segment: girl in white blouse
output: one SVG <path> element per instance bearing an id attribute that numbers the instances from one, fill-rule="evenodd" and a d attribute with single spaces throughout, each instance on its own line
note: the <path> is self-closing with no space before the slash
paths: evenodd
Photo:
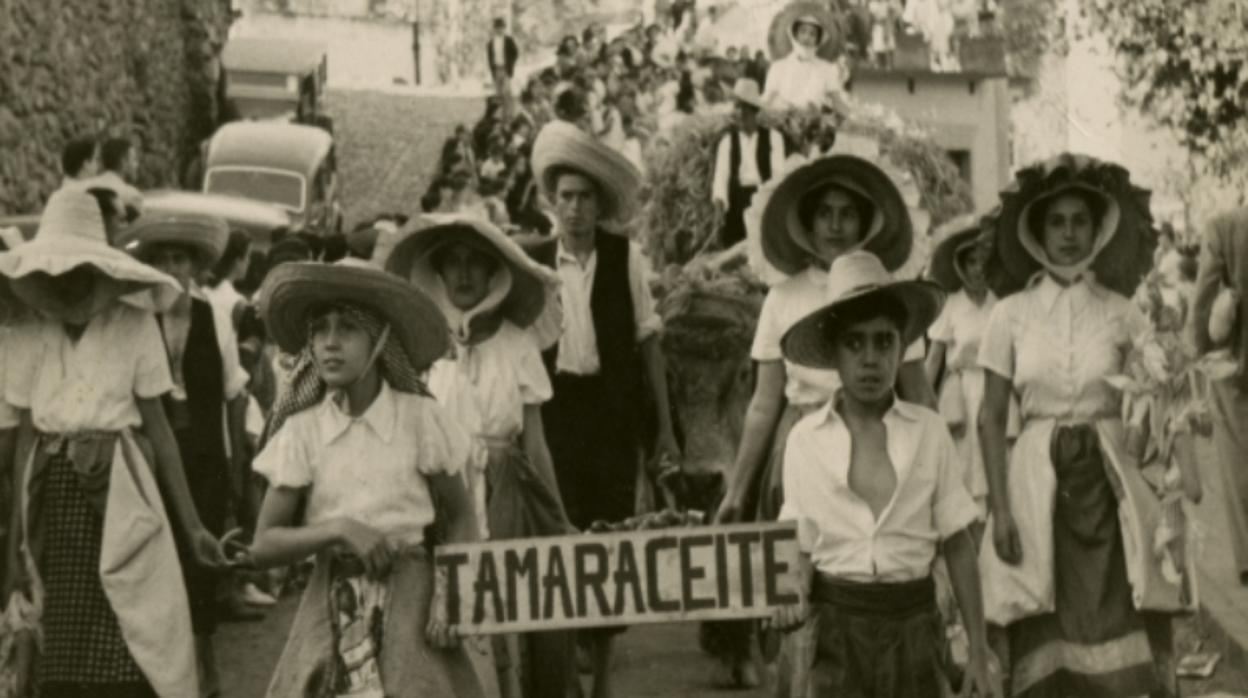
<path id="1" fill-rule="evenodd" d="M 1138 260 L 1151 261 L 1152 236 L 1146 193 L 1131 186 L 1122 168 L 1080 156 L 1065 155 L 1019 172 L 1019 182 L 1003 196 L 1002 220 L 997 230 L 994 262 L 1013 270 L 1037 270 L 1022 290 L 1000 301 L 990 316 L 977 357 L 986 375 L 979 430 L 988 480 L 991 541 L 980 554 L 988 622 L 1006 627 L 1012 696 L 1142 696 L 1170 685 L 1171 671 L 1162 669 L 1171 656 L 1169 617 L 1144 611 L 1181 609 L 1181 588 L 1164 579 L 1151 552 L 1159 508 L 1125 442 L 1120 393 L 1105 379 L 1121 372 L 1128 349 L 1148 331 L 1147 321 L 1128 297 L 1145 269 L 1131 268 Z M 1022 430 L 1007 459 L 1006 434 L 1010 393 L 1020 397 Z"/>
<path id="2" fill-rule="evenodd" d="M 541 421 L 541 405 L 552 398 L 552 386 L 541 358 L 537 322 L 540 316 L 548 344 L 558 338 L 543 310 L 558 281 L 554 273 L 531 261 L 525 252 L 496 227 L 482 220 L 455 216 L 428 216 L 413 221 L 395 237 L 394 250 L 384 254 L 386 269 L 410 281 L 437 303 L 449 320 L 454 354 L 435 363 L 429 375 L 430 389 L 452 416 L 474 436 L 474 454 L 466 478 L 475 504 L 481 536 L 497 540 L 575 532 L 564 511 Z M 570 633 L 534 633 L 519 638 L 524 665 L 505 659 L 516 654 L 515 642 L 495 641 L 494 649 L 502 695 L 565 696 L 572 673 L 569 660 Z"/>
<path id="3" fill-rule="evenodd" d="M 990 251 L 991 241 L 982 239 L 981 230 L 996 223 L 994 214 L 984 217 L 971 215 L 949 223 L 950 234 L 936 247 L 930 266 L 930 276 L 951 294 L 928 332 L 931 343 L 927 359 L 928 376 L 933 385 L 939 385 L 939 411 L 950 428 L 964 471 L 964 482 L 978 508 L 978 522 L 975 527 L 976 539 L 981 535 L 986 514 L 987 484 L 979 442 L 977 422 L 983 391 L 984 374 L 978 363 L 979 345 L 989 317 L 998 300 L 990 288 L 985 265 Z M 1015 437 L 1018 430 L 1016 401 L 1011 400 L 1008 436 Z"/>
<path id="4" fill-rule="evenodd" d="M 272 271 L 260 294 L 270 334 L 284 351 L 298 355 L 291 386 L 270 417 L 269 440 L 253 465 L 269 482 L 250 556 L 258 566 L 288 564 L 317 554 L 317 563 L 269 689 L 269 696 L 320 695 L 349 696 L 481 696 L 481 688 L 454 634 L 432 610 L 432 566 L 425 549 L 427 528 L 451 543 L 477 539 L 471 505 L 460 476 L 470 457 L 471 440 L 427 393 L 418 375 L 446 350 L 444 319 L 428 299 L 408 285 L 380 271 L 346 262 L 337 264 L 289 263 Z"/>

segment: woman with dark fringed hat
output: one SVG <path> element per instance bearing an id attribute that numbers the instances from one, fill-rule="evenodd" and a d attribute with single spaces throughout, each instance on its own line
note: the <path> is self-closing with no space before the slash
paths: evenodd
<path id="1" fill-rule="evenodd" d="M 1141 480 L 1140 467 L 1126 444 L 1121 394 L 1105 379 L 1121 371 L 1128 348 L 1149 331 L 1148 321 L 1129 299 L 1151 264 L 1155 240 L 1146 192 L 1133 185 L 1125 168 L 1083 156 L 1066 154 L 1021 170 L 1011 188 L 1004 192 L 993 261 L 1009 275 L 1008 296 L 993 310 L 977 356 L 986 376 L 979 430 L 989 486 L 989 539 L 983 546 L 980 563 L 988 622 L 1004 627 L 1007 641 L 1000 645 L 1009 667 L 1011 695 L 1023 697 L 1172 695 L 1170 612 L 1182 608 L 1180 589 L 1165 578 L 1151 554 L 1158 502 Z M 1007 458 L 1006 425 L 1010 394 L 1020 396 L 1022 429 Z"/>

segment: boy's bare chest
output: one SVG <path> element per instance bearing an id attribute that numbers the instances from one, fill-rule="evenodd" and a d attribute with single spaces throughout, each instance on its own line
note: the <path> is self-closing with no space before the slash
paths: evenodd
<path id="1" fill-rule="evenodd" d="M 882 423 L 858 425 L 851 430 L 852 440 L 850 464 L 847 477 L 850 489 L 866 503 L 877 521 L 893 496 L 898 484 L 896 470 L 888 454 L 887 445 L 887 431 Z"/>

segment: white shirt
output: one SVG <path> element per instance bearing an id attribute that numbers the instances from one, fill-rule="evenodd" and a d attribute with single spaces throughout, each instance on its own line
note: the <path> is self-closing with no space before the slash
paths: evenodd
<path id="1" fill-rule="evenodd" d="M 804 60 L 792 53 L 784 58 L 773 63 L 769 69 L 766 79 L 766 90 L 762 99 L 771 109 L 784 109 L 831 105 L 833 95 L 844 95 L 845 76 L 839 65 L 819 58 Z"/>
<path id="2" fill-rule="evenodd" d="M 764 131 L 757 128 L 750 134 L 740 129 L 733 129 L 740 136 L 741 157 L 737 175 L 738 185 L 745 187 L 757 187 L 764 182 L 759 171 L 756 152 L 759 133 Z M 722 137 L 718 147 L 713 178 L 712 199 L 727 205 L 729 190 L 732 133 Z M 784 164 L 785 152 L 783 138 L 778 136 L 774 130 L 767 128 L 766 133 L 770 143 L 771 172 L 775 173 L 780 171 Z"/>
<path id="3" fill-rule="evenodd" d="M 434 521 L 435 510 L 426 476 L 441 474 L 456 475 L 462 472 L 470 454 L 471 441 L 466 433 L 431 398 L 394 391 L 385 383 L 372 405 L 358 418 L 344 413 L 329 395 L 321 404 L 289 417 L 253 463 L 254 470 L 267 478 L 272 486 L 307 490 L 306 520 L 309 525 L 338 518 L 352 518 L 403 544 L 414 545 L 422 543 L 424 528 Z"/>
<path id="4" fill-rule="evenodd" d="M 1087 419 L 1119 415 L 1121 394 L 1103 379 L 1121 371 L 1124 357 L 1133 340 L 1148 331 L 1148 320 L 1130 300 L 1086 278 L 1064 289 L 1047 274 L 1030 287 L 998 302 L 990 317 L 978 354 L 979 366 L 1011 380 L 1020 397 L 1023 421 L 1036 417 Z"/>
<path id="5" fill-rule="evenodd" d="M 491 43 L 492 55 L 496 68 L 502 68 L 505 72 L 507 66 L 506 59 L 505 42 L 506 38 L 505 35 L 495 35 Z"/>
<path id="6" fill-rule="evenodd" d="M 896 470 L 897 486 L 877 521 L 868 504 L 847 485 L 852 445 L 851 434 L 831 401 L 796 424 L 788 437 L 783 473 L 785 499 L 779 519 L 798 521 L 799 548 L 810 555 L 816 569 L 837 578 L 861 582 L 904 582 L 929 576 L 939 542 L 960 531 L 976 519 L 977 508 L 962 482 L 962 474 L 951 437 L 942 419 L 931 409 L 896 399 L 883 418 L 887 433 L 887 454 Z"/>
<path id="7" fill-rule="evenodd" d="M 560 296 L 563 315 L 563 332 L 558 343 L 557 372 L 579 375 L 596 375 L 601 369 L 600 359 L 590 306 L 591 295 L 597 267 L 597 252 L 593 250 L 583 264 L 573 253 L 566 251 L 561 240 L 557 243 L 557 271 L 561 281 Z M 648 285 L 649 268 L 638 246 L 630 240 L 628 263 L 629 286 L 634 310 L 634 321 L 637 329 L 636 340 L 639 344 L 662 330 L 662 322 L 656 311 L 655 304 Z"/>
<path id="8" fill-rule="evenodd" d="M 116 431 L 139 426 L 142 422 L 136 400 L 157 398 L 173 389 L 173 385 L 163 340 L 154 314 L 119 302 L 115 302 L 90 320 L 77 342 L 72 342 L 60 322 L 40 318 L 13 329 L 12 351 L 7 362 L 7 402 L 20 409 L 30 409 L 35 428 L 46 433 L 71 433 L 85 431 Z"/>
<path id="9" fill-rule="evenodd" d="M 248 303 L 248 298 L 237 290 L 232 281 L 226 280 L 214 287 L 201 287 L 204 297 L 216 308 L 220 310 L 233 322 L 233 315 L 237 305 Z"/>
<path id="10" fill-rule="evenodd" d="M 949 370 L 978 369 L 978 354 L 981 338 L 987 326 L 989 318 L 999 299 L 989 290 L 983 303 L 977 305 L 963 289 L 949 296 L 938 317 L 928 331 L 929 339 L 946 344 L 946 364 Z"/>
<path id="11" fill-rule="evenodd" d="M 240 395 L 246 387 L 250 377 L 241 365 L 237 336 L 230 313 L 217 304 L 213 303 L 197 288 L 192 291 L 192 297 L 207 301 L 212 309 L 214 326 L 219 352 L 222 358 L 222 371 L 224 396 L 226 401 L 232 400 Z M 171 348 L 170 353 L 179 359 L 173 367 L 172 375 L 174 382 L 172 396 L 178 400 L 186 400 L 184 372 L 180 361 L 185 355 L 186 347 L 182 346 L 175 351 Z"/>
<path id="12" fill-rule="evenodd" d="M 786 372 L 785 396 L 789 403 L 798 406 L 808 406 L 826 402 L 840 386 L 839 372 L 829 369 L 815 369 L 793 363 L 783 358 L 781 343 L 784 333 L 805 316 L 827 304 L 826 288 L 828 273 L 815 267 L 809 267 L 804 271 L 794 275 L 769 290 L 761 309 L 750 357 L 759 362 L 783 360 Z M 907 348 L 902 363 L 924 359 L 924 349 L 922 341 L 918 340 Z"/>

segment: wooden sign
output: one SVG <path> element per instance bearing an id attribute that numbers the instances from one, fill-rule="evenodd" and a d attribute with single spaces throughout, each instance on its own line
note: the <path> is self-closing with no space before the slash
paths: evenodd
<path id="1" fill-rule="evenodd" d="M 464 635 L 491 634 L 613 625 L 768 617 L 776 608 L 798 602 L 798 544 L 794 522 L 648 530 L 622 533 L 591 534 L 439 546 L 435 554 L 435 611 Z"/>

